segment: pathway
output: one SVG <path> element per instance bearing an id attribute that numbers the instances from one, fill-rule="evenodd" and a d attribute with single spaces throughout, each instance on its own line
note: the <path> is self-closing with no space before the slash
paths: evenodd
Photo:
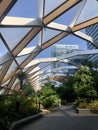
<path id="1" fill-rule="evenodd" d="M 61 107 L 56 110 L 55 111 L 48 114 L 44 115 L 44 117 L 40 119 L 35 122 L 33 122 L 22 128 L 18 129 L 19 130 L 98 130 L 98 115 L 91 115 L 93 114 L 85 115 L 81 115 L 73 112 L 72 108 L 70 107 L 72 106 L 64 106 L 62 107 Z"/>

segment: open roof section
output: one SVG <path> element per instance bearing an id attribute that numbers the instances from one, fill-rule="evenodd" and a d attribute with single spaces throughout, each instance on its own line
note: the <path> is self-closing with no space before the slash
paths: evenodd
<path id="1" fill-rule="evenodd" d="M 85 28 L 96 23 L 98 23 L 98 1 L 96 0 L 41 0 L 1 0 L 0 3 L 0 58 L 0 85 L 5 87 L 7 90 L 6 94 L 7 93 L 9 92 L 11 88 L 16 91 L 20 88 L 19 86 L 19 82 L 16 77 L 15 79 L 15 74 L 19 72 L 21 70 L 27 73 L 31 83 L 33 84 L 35 88 L 38 83 L 39 76 L 34 76 L 37 78 L 35 79 L 32 78 L 32 74 L 37 75 L 36 72 L 40 73 L 40 69 L 36 71 L 36 67 L 42 68 L 47 67 L 51 63 L 47 63 L 46 65 L 38 58 L 49 58 L 52 45 L 57 43 L 66 44 L 77 44 L 79 45 L 81 50 L 86 50 L 86 46 L 84 49 L 84 44 L 85 46 L 86 42 L 90 42 L 92 44 L 97 48 L 98 48 L 98 46 L 95 42 L 93 38 L 85 33 Z M 51 57 L 49 60 L 52 61 Z M 48 54 L 49 52 L 49 56 L 47 56 Z M 28 73 L 33 72 L 30 74 Z"/>

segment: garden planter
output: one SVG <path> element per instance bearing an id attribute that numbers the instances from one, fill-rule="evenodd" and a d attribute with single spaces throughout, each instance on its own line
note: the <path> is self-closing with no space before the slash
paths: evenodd
<path id="1" fill-rule="evenodd" d="M 98 114 L 98 109 L 83 109 L 77 108 L 76 111 L 77 113 L 82 114 Z"/>
<path id="2" fill-rule="evenodd" d="M 40 118 L 43 116 L 43 113 L 39 113 L 41 114 L 38 114 L 31 116 L 25 118 L 12 123 L 12 125 L 9 130 L 15 130 L 19 128 L 25 126 L 23 125 L 27 125 L 27 124 Z"/>

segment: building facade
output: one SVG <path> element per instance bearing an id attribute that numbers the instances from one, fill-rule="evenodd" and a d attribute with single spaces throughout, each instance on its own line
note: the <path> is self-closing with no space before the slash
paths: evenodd
<path id="1" fill-rule="evenodd" d="M 70 53 L 79 49 L 79 46 L 77 45 L 66 45 L 57 44 L 53 45 L 53 47 L 51 53 L 51 57 L 55 57 L 62 56 L 66 54 Z M 51 65 L 51 69 L 55 69 L 56 68 L 65 66 L 70 66 L 72 64 L 69 64 L 69 63 L 62 60 L 63 61 L 59 62 L 61 61 L 55 62 Z M 66 67 L 66 69 L 64 69 L 57 70 L 54 72 L 51 73 L 54 75 L 58 73 L 60 76 L 60 74 L 63 75 L 64 74 L 65 75 L 67 73 L 73 73 L 74 71 L 74 69 L 69 68 L 71 69 L 67 69 L 68 68 Z"/>
<path id="2" fill-rule="evenodd" d="M 98 24 L 96 24 L 91 26 L 90 25 L 87 29 L 86 27 L 86 34 L 92 37 L 95 43 L 98 44 Z M 98 54 L 93 54 L 95 55 L 89 55 L 88 59 L 93 62 L 94 62 L 98 63 Z M 95 46 L 88 42 L 87 44 L 87 48 L 90 50 L 93 49 L 97 49 Z"/>

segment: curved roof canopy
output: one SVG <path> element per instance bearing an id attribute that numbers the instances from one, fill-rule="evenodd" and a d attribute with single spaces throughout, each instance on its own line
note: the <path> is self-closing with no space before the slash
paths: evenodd
<path id="1" fill-rule="evenodd" d="M 86 41 L 92 44 L 93 44 L 97 49 L 98 45 L 91 36 L 89 36 L 86 34 L 84 29 L 91 25 L 98 23 L 98 1 L 96 0 L 40 0 L 4 0 L 0 0 L 0 86 L 5 89 L 1 91 L 0 92 L 2 94 L 6 94 L 10 92 L 10 90 L 16 91 L 20 90 L 19 81 L 16 76 L 17 73 L 21 71 L 26 72 L 28 76 L 28 79 L 36 89 L 37 89 L 39 78 L 40 75 L 37 74 L 40 70 L 48 66 L 52 62 L 63 59 L 68 59 L 74 56 L 86 54 L 87 55 L 93 53 L 93 54 L 98 53 L 98 50 L 92 51 L 93 52 L 86 51 L 78 53 L 71 54 L 61 57 L 57 57 L 51 58 L 47 57 L 47 54 L 52 45 L 62 41 L 64 39 L 63 43 L 64 42 L 68 42 L 66 38 L 71 39 L 72 37 L 72 41 L 75 45 L 76 40 L 74 41 L 74 37 L 79 40 L 76 41 L 82 40 L 81 45 L 82 48 L 82 43 Z"/>

